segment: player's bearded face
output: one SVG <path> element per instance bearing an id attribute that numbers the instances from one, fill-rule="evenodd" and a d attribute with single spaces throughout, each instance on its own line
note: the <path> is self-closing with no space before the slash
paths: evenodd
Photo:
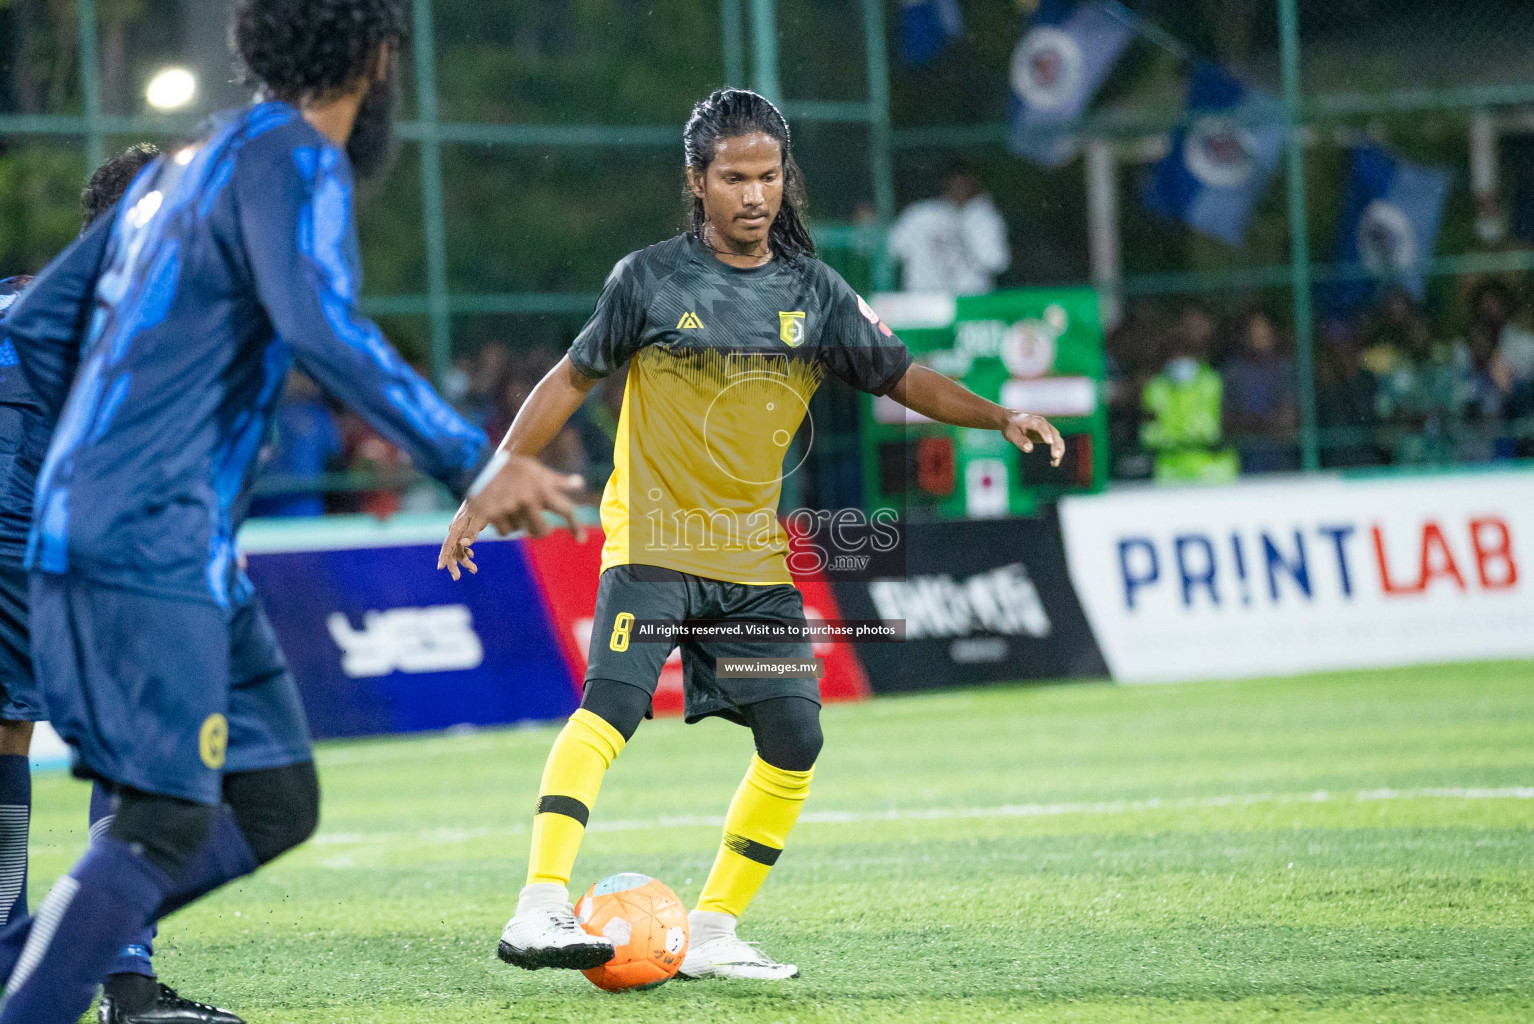
<path id="1" fill-rule="evenodd" d="M 347 144 L 347 153 L 352 165 L 354 176 L 359 180 L 371 179 L 381 174 L 391 165 L 397 149 L 392 130 L 397 94 L 397 77 L 394 63 L 391 59 L 389 72 L 385 78 L 375 81 L 363 100 Z"/>
<path id="2" fill-rule="evenodd" d="M 751 252 L 766 245 L 770 230 L 783 202 L 784 176 L 782 151 L 776 139 L 760 132 L 720 140 L 716 147 L 714 160 L 702 174 L 693 171 L 690 178 L 694 192 L 703 202 L 706 219 L 720 241 L 736 251 Z"/>

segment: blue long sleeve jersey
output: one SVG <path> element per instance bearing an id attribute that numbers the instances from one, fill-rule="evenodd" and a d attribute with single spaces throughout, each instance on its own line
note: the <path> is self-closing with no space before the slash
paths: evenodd
<path id="1" fill-rule="evenodd" d="M 228 605 L 237 576 L 234 537 L 248 505 L 252 472 L 287 372 L 294 362 L 409 454 L 417 466 L 461 495 L 491 454 L 485 435 L 457 415 L 396 353 L 356 307 L 361 281 L 350 166 L 344 154 L 287 104 L 271 102 L 217 116 L 202 139 L 147 166 L 127 192 L 114 218 L 88 232 L 41 274 L 7 317 L 4 329 L 18 346 L 41 418 L 58 417 L 39 475 L 25 564 L 35 571 L 77 574 L 108 585 Z"/>
<path id="2" fill-rule="evenodd" d="M 41 438 L 41 445 L 28 436 L 28 428 L 35 417 L 35 401 L 20 362 L 19 350 L 14 342 L 3 334 L 5 316 L 32 278 L 23 276 L 0 281 L 0 563 L 13 567 L 22 565 L 31 516 L 33 483 L 42 455 L 46 452 L 47 437 Z"/>

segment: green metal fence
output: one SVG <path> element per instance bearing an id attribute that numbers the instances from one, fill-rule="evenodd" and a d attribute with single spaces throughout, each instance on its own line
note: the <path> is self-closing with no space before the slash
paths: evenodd
<path id="1" fill-rule="evenodd" d="M 453 143 L 498 147 L 593 147 L 681 149 L 679 125 L 509 124 L 447 122 L 440 117 L 433 0 L 411 0 L 414 118 L 398 125 L 399 138 L 418 145 L 426 285 L 423 293 L 370 296 L 367 303 L 374 314 L 429 316 L 431 364 L 440 381 L 453 356 L 453 315 L 458 314 L 525 314 L 580 313 L 589 310 L 596 296 L 590 292 L 454 293 L 448 280 L 448 243 L 444 208 L 443 145 Z M 871 126 L 874 199 L 882 223 L 892 219 L 895 201 L 890 146 L 890 118 L 883 4 L 877 0 L 861 0 L 868 98 L 860 102 L 819 101 L 800 97 L 785 100 L 778 64 L 779 40 L 776 0 L 720 0 L 718 15 L 721 28 L 720 84 L 748 85 L 784 106 L 788 116 L 798 122 L 861 123 Z M 174 136 L 194 129 L 196 118 L 143 114 L 111 114 L 103 112 L 98 37 L 98 0 L 76 0 L 81 109 L 79 114 L 0 114 L 0 136 L 30 136 L 83 141 L 87 166 L 95 167 L 105 159 L 109 138 Z M 833 241 L 849 236 L 844 225 L 825 226 Z M 746 72 L 747 12 L 752 56 L 749 83 Z"/>
<path id="2" fill-rule="evenodd" d="M 1166 229 L 1193 257 L 1170 261 L 1131 224 L 1119 267 L 1092 266 L 1072 248 L 1056 269 L 1059 284 L 1089 279 L 1113 299 L 1251 294 L 1283 298 L 1293 335 L 1299 402 L 1298 445 L 1305 469 L 1321 467 L 1329 436 L 1317 414 L 1313 284 L 1358 275 L 1360 268 L 1333 264 L 1326 255 L 1326 209 L 1333 186 L 1316 176 L 1342 133 L 1368 133 L 1404 119 L 1445 124 L 1444 132 L 1470 135 L 1490 121 L 1514 119 L 1534 106 L 1534 73 L 1519 44 L 1529 5 L 1493 0 L 1447 6 L 1401 3 L 1400 33 L 1383 33 L 1366 60 L 1348 58 L 1346 6 L 1323 0 L 1264 0 L 1249 7 L 1250 71 L 1281 94 L 1288 132 L 1281 217 L 1266 244 L 1214 255 Z M 893 0 L 721 0 L 717 3 L 598 4 L 568 3 L 581 19 L 597 9 L 670 17 L 706 43 L 691 50 L 699 84 L 748 84 L 782 103 L 796 127 L 847 133 L 823 142 L 810 175 L 818 184 L 849 176 L 865 183 L 873 217 L 857 225 L 846 212 L 816 225 L 834 260 L 864 260 L 860 286 L 889 286 L 893 272 L 879 242 L 901 199 L 918 198 L 925 170 L 943 153 L 968 152 L 1008 185 L 1003 206 L 1067 233 L 1084 202 L 1048 204 L 1048 195 L 1083 188 L 1076 165 L 1048 173 L 1023 168 L 1003 153 L 1006 60 L 1023 20 L 1017 0 L 972 0 L 964 5 L 971 27 L 962 68 L 934 79 L 892 70 L 888 50 Z M 413 0 L 408 110 L 398 134 L 415 152 L 411 188 L 419 194 L 419 237 L 405 246 L 422 265 L 420 285 L 368 294 L 370 312 L 424 325 L 431 366 L 441 380 L 455 356 L 455 339 L 487 319 L 520 329 L 536 317 L 578 318 L 591 308 L 599 278 L 583 277 L 576 288 L 477 289 L 460 286 L 453 268 L 467 242 L 454 237 L 455 200 L 462 163 L 485 155 L 518 169 L 560 153 L 635 154 L 674 165 L 679 154 L 679 123 L 531 123 L 515 118 L 462 120 L 445 114 L 443 17 L 470 21 L 497 6 L 446 0 Z M 0 144 L 83 145 L 83 166 L 97 164 L 117 141 L 185 133 L 196 119 L 138 112 L 102 80 L 102 25 L 119 25 L 128 0 L 75 0 L 76 98 L 58 109 L 0 114 Z M 1085 117 L 1078 132 L 1086 148 L 1107 154 L 1119 206 L 1133 203 L 1129 174 L 1148 144 L 1184 117 L 1176 92 L 1153 87 L 1170 75 L 1141 74 Z M 1200 21 L 1221 4 L 1131 4 L 1155 13 L 1147 37 L 1163 51 L 1140 62 L 1181 60 L 1226 30 Z M 1426 269 L 1431 279 L 1534 271 L 1534 255 L 1524 248 L 1455 244 Z M 1451 36 L 1460 42 L 1440 63 L 1420 55 Z M 818 50 L 830 26 L 842 33 L 839 53 Z M 807 95 L 821 81 L 836 81 L 840 96 Z M 801 52 L 813 54 L 814 74 L 793 63 Z M 507 3 L 532 18 L 540 4 Z M 137 5 L 133 18 L 154 15 L 156 5 Z M 8 0 L 0 13 L 33 2 Z M 538 278 L 520 269 L 505 278 Z M 622 251 L 600 254 L 609 265 Z"/>
<path id="3" fill-rule="evenodd" d="M 1529 245 L 1470 238 L 1475 204 L 1498 199 L 1496 147 L 1477 147 L 1476 136 L 1527 132 L 1527 106 L 1534 101 L 1534 72 L 1523 45 L 1533 10 L 1526 4 L 1481 0 L 1456 5 L 1276 0 L 1256 4 L 1133 4 L 1155 19 L 1146 27 L 1129 75 L 1115 71 L 1095 108 L 1078 127 L 1087 160 L 1050 173 L 1023 166 L 1003 153 L 1007 127 L 1001 118 L 959 125 L 943 117 L 953 105 L 925 104 L 938 114 L 930 123 L 910 123 L 925 100 L 918 89 L 897 82 L 897 171 L 925 155 L 966 151 L 1016 191 L 1048 195 L 1074 189 L 1082 167 L 1091 184 L 1094 149 L 1106 154 L 1114 219 L 1123 218 L 1123 245 L 1110 247 L 1111 267 L 1066 251 L 1064 281 L 1088 280 L 1132 304 L 1200 298 L 1228 308 L 1253 302 L 1283 309 L 1294 336 L 1300 420 L 1294 443 L 1307 470 L 1336 461 L 1327 454 L 1356 443 L 1360 431 L 1327 427 L 1317 409 L 1317 310 L 1312 308 L 1313 288 L 1369 275 L 1361 266 L 1337 264 L 1331 255 L 1340 183 L 1338 160 L 1347 142 L 1371 139 L 1398 146 L 1412 159 L 1455 164 L 1455 184 L 1437 257 L 1423 267 L 1441 332 L 1457 331 L 1454 286 L 1487 275 L 1521 276 L 1534 268 Z M 1241 251 L 1201 241 L 1184 229 L 1139 214 L 1134 175 L 1161 152 L 1152 142 L 1184 121 L 1180 82 L 1194 53 L 1219 60 L 1249 82 L 1280 95 L 1289 130 L 1286 161 L 1262 208 L 1268 212 L 1251 242 Z M 1244 56 L 1222 53 L 1205 27 L 1215 11 L 1249 16 L 1257 42 Z M 1040 236 L 1088 230 L 1078 210 L 1089 204 L 1076 200 L 1064 225 L 1051 224 L 1046 202 L 1032 204 Z M 976 53 L 978 64 L 1001 68 L 1015 33 Z M 1349 24 L 1350 11 L 1374 14 L 1373 24 Z M 1511 423 L 1507 435 L 1525 435 L 1529 423 Z M 1400 426 L 1382 425 L 1384 448 Z M 1048 280 L 1050 267 L 1033 266 L 1030 272 Z"/>

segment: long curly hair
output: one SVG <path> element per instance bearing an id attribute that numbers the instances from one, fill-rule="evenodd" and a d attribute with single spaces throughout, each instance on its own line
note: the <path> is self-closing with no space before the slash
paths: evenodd
<path id="1" fill-rule="evenodd" d="M 406 37 L 406 21 L 399 0 L 240 0 L 234 16 L 231 35 L 232 45 L 240 61 L 244 81 L 275 99 L 296 102 L 321 97 L 351 84 L 370 69 L 381 44 L 399 45 Z"/>
<path id="2" fill-rule="evenodd" d="M 133 180 L 144 167 L 159 155 L 160 151 L 154 144 L 142 143 L 130 147 L 97 168 L 91 175 L 82 191 L 81 200 L 83 230 L 90 227 L 94 221 L 117 205 Z"/>
<path id="3" fill-rule="evenodd" d="M 777 140 L 781 148 L 784 171 L 783 204 L 769 231 L 769 243 L 776 255 L 789 260 L 815 253 L 815 244 L 805 224 L 807 199 L 803 175 L 792 154 L 790 132 L 785 118 L 769 100 L 752 91 L 741 89 L 720 89 L 696 104 L 684 129 L 685 165 L 703 174 L 713 161 L 720 140 L 761 132 Z M 706 220 L 703 203 L 684 183 L 684 197 L 688 204 L 688 232 L 702 239 Z"/>

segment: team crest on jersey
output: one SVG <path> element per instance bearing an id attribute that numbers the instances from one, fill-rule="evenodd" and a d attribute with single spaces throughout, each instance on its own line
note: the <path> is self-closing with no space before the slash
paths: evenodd
<path id="1" fill-rule="evenodd" d="M 804 342 L 806 334 L 805 323 L 806 315 L 804 311 L 793 311 L 791 312 L 780 312 L 780 337 L 783 342 L 792 348 L 796 348 Z"/>
<path id="2" fill-rule="evenodd" d="M 209 716 L 202 725 L 199 732 L 199 751 L 201 759 L 207 768 L 216 771 L 222 769 L 225 762 L 229 733 L 228 719 L 222 714 L 216 713 Z"/>
<path id="3" fill-rule="evenodd" d="M 685 330 L 692 329 L 701 330 L 704 326 L 695 312 L 687 311 L 681 318 L 677 326 L 677 330 Z"/>

